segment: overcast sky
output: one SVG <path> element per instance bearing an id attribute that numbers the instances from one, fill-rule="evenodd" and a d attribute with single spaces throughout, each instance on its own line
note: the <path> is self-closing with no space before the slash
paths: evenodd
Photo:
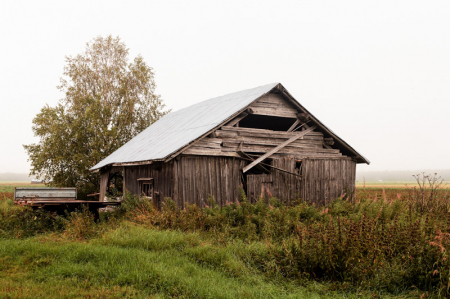
<path id="1" fill-rule="evenodd" d="M 46 103 L 53 106 L 63 96 L 56 88 L 63 71 L 65 57 L 83 52 L 86 43 L 97 36 L 118 35 L 130 49 L 131 59 L 140 53 L 156 73 L 157 90 L 169 108 L 176 110 L 209 98 L 274 82 L 281 82 L 296 99 L 325 124 L 372 162 L 370 166 L 359 165 L 358 170 L 450 169 L 450 137 L 450 1 L 192 1 L 0 1 L 0 172 L 28 172 L 30 167 L 22 145 L 37 142 L 31 131 L 32 119 Z"/>

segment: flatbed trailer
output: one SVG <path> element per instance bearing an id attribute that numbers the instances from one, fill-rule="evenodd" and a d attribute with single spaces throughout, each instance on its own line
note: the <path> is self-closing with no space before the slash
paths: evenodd
<path id="1" fill-rule="evenodd" d="M 66 211 L 69 212 L 86 208 L 94 214 L 94 217 L 98 218 L 99 214 L 99 209 L 111 206 L 120 206 L 122 202 L 107 202 L 93 201 L 77 200 L 77 192 L 76 188 L 49 188 L 41 187 L 37 188 L 29 187 L 16 187 L 14 193 L 14 203 L 17 205 L 28 206 L 34 209 L 42 209 L 60 214 L 64 214 Z"/>

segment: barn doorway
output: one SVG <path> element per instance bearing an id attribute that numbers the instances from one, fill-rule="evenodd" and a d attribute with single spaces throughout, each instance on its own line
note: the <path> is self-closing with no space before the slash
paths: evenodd
<path id="1" fill-rule="evenodd" d="M 122 171 L 119 171 L 115 172 L 110 172 L 109 174 L 107 186 L 106 191 L 106 196 L 111 199 L 116 200 L 117 200 L 123 197 L 123 173 Z"/>
<path id="2" fill-rule="evenodd" d="M 270 158 L 264 160 L 259 164 L 252 168 L 247 172 L 242 175 L 245 181 L 244 187 L 245 186 L 244 190 L 246 193 L 248 201 L 252 203 L 256 202 L 262 198 L 267 199 L 271 197 L 272 181 L 272 167 L 273 160 Z M 259 156 L 255 156 L 253 158 L 255 159 Z"/>

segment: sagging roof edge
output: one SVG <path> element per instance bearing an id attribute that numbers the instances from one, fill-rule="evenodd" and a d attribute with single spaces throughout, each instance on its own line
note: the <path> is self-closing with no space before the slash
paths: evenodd
<path id="1" fill-rule="evenodd" d="M 323 130 L 329 134 L 334 138 L 342 145 L 357 156 L 357 163 L 363 163 L 370 164 L 370 161 L 364 157 L 360 154 L 342 139 L 333 132 L 321 122 L 312 114 L 297 101 L 287 90 L 281 83 L 279 83 L 268 91 L 255 99 L 245 107 L 233 114 L 218 125 L 204 134 L 198 137 L 184 146 L 168 155 L 162 159 L 147 160 L 122 163 L 112 163 L 108 164 L 96 169 L 91 170 L 92 173 L 97 172 L 101 169 L 108 166 L 130 166 L 134 164 L 143 165 L 150 164 L 155 161 L 161 161 L 168 162 L 173 159 L 186 149 L 207 136 L 218 129 L 231 120 L 245 111 L 251 105 L 256 101 L 267 94 L 275 90 L 281 91 L 285 96 L 289 100 L 296 106 L 301 110 L 309 114 L 315 123 Z"/>

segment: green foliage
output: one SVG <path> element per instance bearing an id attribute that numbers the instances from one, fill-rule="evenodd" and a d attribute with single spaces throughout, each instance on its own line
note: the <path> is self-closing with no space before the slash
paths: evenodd
<path id="1" fill-rule="evenodd" d="M 84 209 L 81 211 L 73 212 L 67 215 L 64 225 L 64 234 L 71 239 L 82 240 L 86 239 L 90 239 L 96 236 L 101 232 L 95 224 L 93 215 L 89 211 L 88 209 Z"/>
<path id="2" fill-rule="evenodd" d="M 153 70 L 143 60 L 141 56 L 136 57 L 130 64 L 128 60 L 128 49 L 120 39 L 109 36 L 105 38 L 99 37 L 87 44 L 85 52 L 74 57 L 66 57 L 66 64 L 59 88 L 66 95 L 56 107 L 45 106 L 33 121 L 33 133 L 41 139 L 38 144 L 24 145 L 32 165 L 31 174 L 48 182 L 50 186 L 77 187 L 81 196 L 99 190 L 99 175 L 90 173 L 89 169 L 168 112 L 163 110 L 165 106 L 159 96 L 155 94 L 155 84 Z"/>
<path id="3" fill-rule="evenodd" d="M 307 297 L 312 295 L 299 290 L 299 286 L 321 285 L 324 292 L 337 291 L 343 294 L 375 294 L 419 297 L 424 293 L 431 297 L 448 297 L 450 276 L 450 220 L 447 192 L 439 192 L 433 200 L 441 200 L 438 208 L 423 210 L 414 205 L 416 198 L 409 196 L 407 191 L 395 190 L 359 190 L 351 201 L 338 198 L 325 207 L 317 206 L 301 201 L 292 206 L 287 206 L 274 197 L 250 205 L 243 196 L 239 202 L 231 203 L 220 209 L 210 197 L 208 207 L 202 209 L 192 204 L 181 210 L 167 197 L 159 210 L 151 200 L 127 194 L 122 208 L 114 212 L 102 213 L 101 220 L 96 223 L 87 211 L 69 214 L 67 219 L 46 221 L 43 216 L 41 226 L 28 226 L 32 233 L 25 235 L 15 228 L 14 210 L 20 211 L 7 199 L 0 202 L 3 236 L 5 246 L 15 248 L 26 256 L 36 254 L 30 265 L 44 265 L 28 273 L 41 273 L 32 279 L 48 282 L 42 277 L 57 277 L 67 283 L 66 279 L 89 280 L 96 286 L 116 287 L 125 292 L 137 290 L 146 294 L 162 294 L 166 296 L 195 297 L 215 297 L 222 292 L 224 297 L 242 296 L 253 297 Z M 57 240 L 68 245 L 34 249 L 34 241 L 10 242 L 5 239 L 38 235 L 35 240 Z M 202 282 L 206 273 L 219 283 Z M 28 216 L 16 225 L 29 225 L 26 220 L 35 218 Z M 13 249 L 9 248 L 3 256 L 10 258 Z M 72 250 L 65 261 L 67 250 Z M 73 243 L 74 239 L 86 244 Z M 15 265 L 22 263 L 16 259 Z"/>
<path id="4" fill-rule="evenodd" d="M 64 219 L 63 219 L 55 214 L 41 210 L 33 210 L 30 208 L 14 206 L 12 200 L 8 200 L 0 201 L 0 238 L 24 238 L 47 232 L 60 231 L 64 226 Z"/>

